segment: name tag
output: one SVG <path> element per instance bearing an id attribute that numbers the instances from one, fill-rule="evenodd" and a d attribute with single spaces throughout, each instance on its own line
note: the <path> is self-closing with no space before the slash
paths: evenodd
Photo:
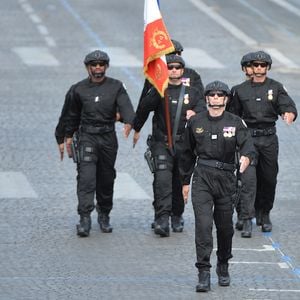
<path id="1" fill-rule="evenodd" d="M 217 139 L 217 135 L 215 134 L 214 133 L 211 137 L 212 140 L 216 140 Z"/>

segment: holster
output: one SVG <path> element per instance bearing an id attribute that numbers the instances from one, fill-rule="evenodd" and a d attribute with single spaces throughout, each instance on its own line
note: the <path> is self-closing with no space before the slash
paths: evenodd
<path id="1" fill-rule="evenodd" d="M 152 136 L 150 135 L 148 135 L 147 142 L 148 147 L 145 153 L 144 152 L 144 157 L 146 161 L 151 172 L 154 173 L 155 171 L 155 164 L 150 147 L 151 145 Z"/>
<path id="2" fill-rule="evenodd" d="M 73 161 L 75 163 L 80 163 L 80 159 L 79 142 L 79 137 L 78 132 L 75 132 L 73 135 L 72 143 L 71 145 L 71 149 Z"/>

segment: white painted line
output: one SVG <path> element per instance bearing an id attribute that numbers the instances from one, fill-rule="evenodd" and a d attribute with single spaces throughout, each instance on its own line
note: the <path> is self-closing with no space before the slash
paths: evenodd
<path id="1" fill-rule="evenodd" d="M 231 264 L 257 264 L 272 265 L 278 265 L 278 263 L 274 262 L 269 262 L 253 261 L 230 261 Z"/>
<path id="2" fill-rule="evenodd" d="M 300 16 L 300 9 L 299 9 L 295 6 L 291 4 L 286 1 L 280 0 L 268 0 L 282 7 L 290 12 L 296 14 L 294 15 Z"/>
<path id="3" fill-rule="evenodd" d="M 105 48 L 99 49 L 108 53 L 110 57 L 110 65 L 116 67 L 137 67 L 141 68 L 142 66 L 142 62 L 129 52 L 126 48 L 120 47 L 103 47 Z M 95 49 L 96 48 L 92 49 L 95 50 Z"/>
<path id="4" fill-rule="evenodd" d="M 258 44 L 257 41 L 253 39 L 247 35 L 238 28 L 224 18 L 213 10 L 212 8 L 206 5 L 203 1 L 199 0 L 189 0 L 196 8 L 206 14 L 210 17 L 216 22 L 238 39 L 244 43 L 249 46 L 254 46 Z"/>
<path id="5" fill-rule="evenodd" d="M 150 196 L 145 192 L 131 176 L 127 173 L 118 172 L 117 175 L 114 187 L 114 199 L 120 199 L 120 200 L 124 199 L 131 200 L 151 200 Z"/>
<path id="6" fill-rule="evenodd" d="M 232 248 L 232 250 L 237 251 L 253 251 L 258 252 L 271 251 L 275 251 L 275 249 L 270 245 L 263 245 L 263 249 L 247 248 Z"/>
<path id="7" fill-rule="evenodd" d="M 259 289 L 249 288 L 249 291 L 261 291 L 266 292 L 264 291 L 269 292 L 292 292 L 299 293 L 300 291 L 300 290 L 295 290 L 279 289 Z"/>
<path id="8" fill-rule="evenodd" d="M 43 25 L 38 25 L 37 27 L 39 31 L 42 35 L 48 35 L 49 33 L 47 28 Z"/>
<path id="9" fill-rule="evenodd" d="M 221 69 L 225 68 L 225 66 L 212 57 L 207 53 L 203 50 L 198 48 L 184 48 L 184 52 L 183 57 L 186 63 L 190 62 L 190 63 L 194 68 L 199 67 L 197 68 L 217 69 Z"/>
<path id="10" fill-rule="evenodd" d="M 289 265 L 287 263 L 283 262 L 279 263 L 278 262 L 279 267 L 283 269 L 288 269 L 289 267 Z"/>
<path id="11" fill-rule="evenodd" d="M 286 67 L 293 69 L 295 69 L 299 68 L 299 65 L 298 65 L 288 58 L 278 50 L 275 48 L 265 48 L 266 52 L 268 52 L 271 56 L 271 57 L 275 59 L 285 66 Z"/>
<path id="12" fill-rule="evenodd" d="M 54 39 L 53 38 L 49 36 L 46 36 L 44 37 L 46 42 L 48 46 L 52 47 L 56 47 L 56 43 Z"/>
<path id="13" fill-rule="evenodd" d="M 33 12 L 34 12 L 34 11 L 31 5 L 27 3 L 23 3 L 22 5 L 21 3 L 21 6 L 25 12 L 29 14 Z"/>
<path id="14" fill-rule="evenodd" d="M 22 172 L 0 172 L 0 198 L 37 198 L 37 195 L 31 186 L 26 177 Z"/>
<path id="15" fill-rule="evenodd" d="M 39 16 L 35 14 L 30 14 L 29 16 L 33 23 L 38 24 L 40 24 L 42 22 Z"/>
<path id="16" fill-rule="evenodd" d="M 24 63 L 30 66 L 56 66 L 60 65 L 59 61 L 51 54 L 47 48 L 43 47 L 16 47 L 11 49 L 21 58 Z"/>

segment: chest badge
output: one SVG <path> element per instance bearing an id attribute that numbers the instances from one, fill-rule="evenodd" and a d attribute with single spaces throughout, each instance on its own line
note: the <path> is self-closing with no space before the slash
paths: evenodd
<path id="1" fill-rule="evenodd" d="M 97 102 L 99 102 L 100 98 L 99 100 L 99 96 L 96 96 L 94 101 Z"/>
<path id="2" fill-rule="evenodd" d="M 188 86 L 190 86 L 190 78 L 181 78 L 181 80 L 183 84 L 183 85 Z"/>
<path id="3" fill-rule="evenodd" d="M 200 128 L 196 128 L 195 131 L 197 134 L 200 134 L 204 132 L 204 130 L 201 126 Z"/>
<path id="4" fill-rule="evenodd" d="M 268 91 L 268 100 L 272 101 L 273 99 L 273 90 L 271 89 L 269 90 Z"/>
<path id="5" fill-rule="evenodd" d="M 189 94 L 185 94 L 184 97 L 184 104 L 187 104 L 185 105 L 189 104 Z"/>
<path id="6" fill-rule="evenodd" d="M 237 127 L 224 127 L 223 130 L 223 135 L 226 139 L 226 137 L 230 138 L 234 136 L 235 136 L 236 128 Z"/>

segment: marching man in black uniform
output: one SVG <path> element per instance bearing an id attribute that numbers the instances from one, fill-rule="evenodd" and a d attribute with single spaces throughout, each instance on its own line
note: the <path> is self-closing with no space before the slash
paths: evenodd
<path id="1" fill-rule="evenodd" d="M 229 109 L 233 112 L 241 117 L 246 123 L 253 138 L 254 145 L 258 154 L 256 170 L 257 186 L 255 204 L 256 224 L 260 226 L 263 232 L 268 232 L 272 231 L 272 224 L 270 218 L 270 211 L 272 210 L 274 202 L 278 171 L 278 152 L 279 148 L 278 139 L 275 125 L 279 115 L 289 125 L 293 123 L 297 116 L 297 110 L 294 102 L 290 97 L 282 84 L 268 77 L 266 72 L 271 68 L 272 62 L 271 56 L 263 51 L 258 51 L 253 53 L 251 63 L 253 70 L 253 78 L 235 87 Z"/>
<path id="2" fill-rule="evenodd" d="M 65 134 L 68 153 L 70 154 L 70 150 L 74 133 L 78 131 L 78 144 L 72 156 L 76 156 L 77 168 L 78 173 L 77 180 L 78 212 L 80 216 L 80 221 L 77 227 L 77 233 L 80 237 L 84 237 L 88 236 L 91 228 L 91 212 L 95 209 L 94 199 L 96 191 L 96 207 L 98 214 L 98 222 L 102 231 L 107 233 L 112 232 L 109 215 L 113 205 L 113 194 L 114 182 L 116 175 L 115 164 L 118 147 L 118 143 L 115 128 L 116 114 L 118 109 L 122 116 L 124 125 L 124 134 L 126 138 L 129 135 L 133 122 L 135 116 L 133 107 L 124 85 L 118 80 L 106 76 L 105 73 L 109 65 L 109 56 L 103 51 L 97 50 L 87 54 L 84 61 L 89 77 L 73 85 L 67 93 L 65 105 L 56 132 L 57 138 Z M 62 136 L 58 142 L 63 142 Z"/>
<path id="3" fill-rule="evenodd" d="M 178 162 L 183 144 L 183 134 L 185 125 L 188 118 L 192 115 L 206 109 L 204 100 L 197 89 L 184 85 L 181 80 L 184 70 L 185 63 L 181 56 L 172 54 L 166 56 L 169 76 L 168 93 L 170 125 L 172 129 L 172 136 L 174 148 L 174 153 L 171 153 L 168 144 L 165 111 L 165 99 L 160 96 L 156 89 L 152 87 L 144 98 L 141 99 L 136 112 L 136 118 L 134 124 L 134 144 L 139 139 L 140 131 L 147 119 L 151 111 L 155 111 L 152 122 L 152 136 L 150 146 L 154 163 L 154 178 L 153 187 L 154 199 L 153 204 L 155 212 L 154 232 L 162 237 L 169 237 L 169 219 L 170 215 L 173 232 L 181 232 L 183 229 L 183 221 L 182 216 L 184 209 L 184 202 L 182 196 L 182 186 L 180 180 L 178 166 Z"/>
<path id="4" fill-rule="evenodd" d="M 225 106 L 231 91 L 225 83 L 218 81 L 214 81 L 206 86 L 205 90 L 208 112 L 202 112 L 190 118 L 185 130 L 183 151 L 179 163 L 183 186 L 182 190 L 184 201 L 187 202 L 190 186 L 191 177 L 193 174 L 192 189 L 192 201 L 195 218 L 195 236 L 197 259 L 196 266 L 199 272 L 199 282 L 196 288 L 196 292 L 206 292 L 210 290 L 210 258 L 213 247 L 212 226 L 215 221 L 217 239 L 217 271 L 219 286 L 230 286 L 230 277 L 228 271 L 228 261 L 232 256 L 232 239 L 234 231 L 232 219 L 233 209 L 233 196 L 236 187 L 235 168 L 235 153 L 237 148 L 240 153 L 240 170 L 241 174 L 248 166 L 255 153 L 251 137 L 244 122 L 237 116 L 225 111 Z"/>

